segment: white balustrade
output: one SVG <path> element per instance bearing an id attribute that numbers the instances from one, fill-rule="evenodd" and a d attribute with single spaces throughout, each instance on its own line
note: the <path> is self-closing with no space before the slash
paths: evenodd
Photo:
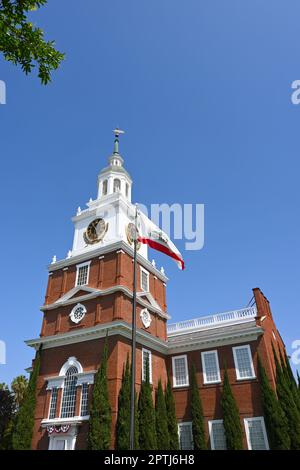
<path id="1" fill-rule="evenodd" d="M 242 323 L 246 321 L 250 321 L 252 319 L 257 315 L 257 311 L 256 307 L 249 307 L 243 309 L 226 312 L 198 318 L 175 323 L 167 325 L 167 331 L 169 335 L 175 334 L 181 332 L 187 332 L 188 330 L 192 330 L 196 331 L 233 324 Z"/>

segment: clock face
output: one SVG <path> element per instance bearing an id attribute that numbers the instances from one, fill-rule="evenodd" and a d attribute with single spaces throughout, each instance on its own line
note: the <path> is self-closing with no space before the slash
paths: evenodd
<path id="1" fill-rule="evenodd" d="M 85 241 L 89 244 L 93 244 L 98 242 L 102 240 L 107 230 L 108 226 L 108 224 L 101 218 L 97 218 L 91 222 L 87 228 L 86 233 L 85 231 L 84 236 Z"/>

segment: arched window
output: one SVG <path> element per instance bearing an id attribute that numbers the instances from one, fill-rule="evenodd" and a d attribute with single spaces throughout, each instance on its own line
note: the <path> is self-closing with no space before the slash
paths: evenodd
<path id="1" fill-rule="evenodd" d="M 104 180 L 103 183 L 102 190 L 102 194 L 103 196 L 107 195 L 107 190 L 108 184 L 107 180 Z"/>
<path id="2" fill-rule="evenodd" d="M 63 393 L 61 412 L 61 418 L 69 418 L 75 416 L 76 400 L 76 392 L 77 378 L 78 370 L 76 366 L 70 366 L 67 370 L 65 374 Z"/>
<path id="3" fill-rule="evenodd" d="M 114 192 L 119 192 L 121 188 L 121 181 L 118 179 L 114 179 L 114 186 L 113 188 Z"/>
<path id="4" fill-rule="evenodd" d="M 126 193 L 126 197 L 128 198 L 129 192 L 129 185 L 130 184 L 126 183 L 126 191 L 125 189 Z"/>

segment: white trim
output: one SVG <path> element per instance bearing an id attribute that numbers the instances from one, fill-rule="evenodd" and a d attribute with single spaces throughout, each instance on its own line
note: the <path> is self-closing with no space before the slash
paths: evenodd
<path id="1" fill-rule="evenodd" d="M 116 292 L 122 292 L 130 298 L 134 297 L 133 296 L 133 292 L 126 287 L 121 285 L 117 285 L 103 290 L 92 288 L 85 286 L 77 286 L 73 288 L 67 293 L 62 297 L 51 304 L 44 305 L 39 309 L 42 311 L 52 310 L 61 306 L 71 305 L 78 302 L 78 301 L 82 302 L 93 299 L 98 297 L 112 294 Z M 142 299 L 141 296 L 137 295 L 137 302 L 142 306 L 149 309 L 160 316 L 165 319 L 169 319 L 171 317 L 158 306 L 158 308 L 150 304 Z M 82 296 L 70 298 L 74 295 L 80 290 L 88 292 L 87 294 Z"/>
<path id="2" fill-rule="evenodd" d="M 192 426 L 192 422 L 190 421 L 186 421 L 188 422 L 182 422 L 178 423 L 178 438 L 179 442 L 180 450 L 184 450 L 185 449 L 181 449 L 180 442 L 180 428 L 181 426 L 186 427 L 188 426 L 190 429 L 192 449 L 191 450 L 195 449 L 194 448 L 193 435 Z"/>
<path id="3" fill-rule="evenodd" d="M 213 431 L 213 425 L 214 423 L 219 424 L 223 424 L 223 419 L 218 419 L 220 420 L 209 420 L 208 423 L 209 434 L 210 440 L 211 450 L 216 450 L 215 447 Z M 224 430 L 224 435 L 225 433 L 225 428 Z M 226 440 L 226 437 L 225 438 Z"/>
<path id="4" fill-rule="evenodd" d="M 152 353 L 150 350 L 143 348 L 142 349 L 142 380 L 144 381 L 147 379 L 143 376 L 145 375 L 144 366 L 144 352 L 148 353 L 149 355 L 149 381 L 152 385 Z"/>
<path id="5" fill-rule="evenodd" d="M 152 318 L 150 313 L 147 308 L 145 308 L 141 310 L 140 314 L 140 318 L 142 322 L 143 325 L 146 329 L 149 328 L 152 322 Z"/>
<path id="6" fill-rule="evenodd" d="M 89 281 L 89 277 L 90 269 L 91 260 L 89 261 L 78 264 L 76 264 L 76 276 L 75 287 L 78 287 L 88 285 Z M 78 277 L 80 268 L 85 267 L 83 266 L 88 266 L 87 275 L 86 283 L 79 286 L 78 285 Z"/>
<path id="7" fill-rule="evenodd" d="M 211 351 L 207 351 L 201 352 L 201 357 L 203 376 L 203 383 L 205 384 L 209 384 L 220 383 L 221 381 L 220 370 L 218 356 L 218 351 L 216 350 L 209 350 Z M 207 380 L 206 366 L 205 363 L 205 355 L 209 355 L 207 354 L 214 354 L 216 362 L 217 371 L 218 379 L 216 380 Z"/>
<path id="8" fill-rule="evenodd" d="M 123 249 L 129 256 L 133 258 L 133 248 L 129 246 L 126 242 L 122 240 L 108 245 L 99 247 L 88 252 L 84 252 L 77 255 L 72 256 L 72 258 L 68 258 L 60 260 L 55 263 L 48 265 L 48 270 L 52 272 L 61 269 L 66 266 L 70 266 L 74 265 L 76 261 L 80 261 L 84 262 L 87 257 L 91 259 L 103 254 L 111 253 L 119 249 Z M 167 276 L 159 271 L 157 268 L 154 268 L 149 260 L 145 259 L 145 257 L 137 253 L 137 259 L 138 263 L 142 265 L 152 273 L 157 275 L 158 278 L 164 282 L 167 282 L 168 280 Z"/>
<path id="9" fill-rule="evenodd" d="M 140 266 L 140 287 L 143 292 L 149 292 L 150 279 L 150 275 L 149 271 L 148 271 L 142 266 Z M 142 271 L 147 277 L 147 289 L 144 289 L 142 285 Z"/>
<path id="10" fill-rule="evenodd" d="M 65 375 L 61 376 L 57 376 L 44 378 L 46 382 L 47 380 L 47 386 L 46 390 L 51 390 L 55 387 L 59 388 L 63 388 L 64 381 L 65 377 Z M 77 385 L 81 385 L 83 383 L 93 384 L 94 382 L 94 376 L 96 372 L 97 371 L 88 371 L 86 372 L 78 373 L 77 378 Z"/>
<path id="11" fill-rule="evenodd" d="M 254 417 L 250 418 L 244 418 L 244 423 L 246 436 L 247 442 L 248 450 L 252 450 L 252 445 L 251 445 L 249 429 L 248 423 L 251 421 L 260 421 L 261 423 L 262 431 L 264 439 L 266 450 L 269 450 L 269 446 L 268 439 L 265 426 L 264 417 Z"/>
<path id="12" fill-rule="evenodd" d="M 235 365 L 236 375 L 237 380 L 241 381 L 244 380 L 255 379 L 256 377 L 253 363 L 252 356 L 251 348 L 249 344 L 246 344 L 246 345 L 234 347 L 232 348 L 233 352 L 234 361 Z M 252 370 L 252 374 L 251 376 L 241 377 L 240 374 L 238 362 L 236 352 L 239 349 L 247 349 L 250 362 L 251 372 Z"/>
<path id="13" fill-rule="evenodd" d="M 82 304 L 81 303 L 77 303 L 72 309 L 69 315 L 70 320 L 74 323 L 77 324 L 81 322 L 85 316 L 87 312 L 87 311 L 86 307 Z M 78 319 L 78 318 L 75 317 L 75 313 L 78 308 L 82 308 L 83 312 L 83 313 L 82 317 Z"/>
<path id="14" fill-rule="evenodd" d="M 179 356 L 173 356 L 172 359 L 172 368 L 173 384 L 173 388 L 189 387 L 189 375 L 188 366 L 187 355 L 181 355 Z M 175 360 L 178 359 L 184 359 L 185 365 L 185 367 L 186 379 L 184 384 L 179 384 L 178 386 L 176 382 L 177 382 L 175 374 Z"/>
<path id="15" fill-rule="evenodd" d="M 78 373 L 83 373 L 83 369 L 81 365 L 78 360 L 74 356 L 68 358 L 68 359 L 61 368 L 59 374 L 59 376 L 65 376 L 67 371 L 70 367 L 76 367 L 78 371 Z"/>
<path id="16" fill-rule="evenodd" d="M 228 327 L 218 331 L 218 334 L 209 332 L 210 331 L 195 333 L 191 335 L 189 334 L 179 337 L 167 338 L 169 355 L 172 355 L 194 351 L 211 349 L 222 346 L 253 342 L 257 340 L 265 331 L 261 328 L 262 327 L 245 325 L 244 329 L 239 329 L 236 331 L 233 329 Z"/>
<path id="17" fill-rule="evenodd" d="M 43 347 L 43 350 L 55 347 L 58 347 L 69 344 L 73 344 L 106 337 L 108 331 L 110 336 L 119 335 L 128 339 L 131 339 L 132 335 L 131 325 L 124 321 L 114 321 L 112 322 L 98 325 L 64 333 L 45 337 L 41 337 L 25 341 L 26 345 L 33 347 L 37 350 L 42 343 Z M 163 354 L 168 354 L 168 347 L 167 342 L 151 335 L 144 330 L 137 328 L 137 341 L 141 345 L 155 350 Z"/>
<path id="18" fill-rule="evenodd" d="M 69 418 L 62 418 L 48 419 L 44 419 L 41 421 L 41 425 L 44 429 L 48 426 L 56 425 L 55 426 L 68 424 L 73 425 L 77 425 L 89 419 L 89 414 L 88 416 L 80 417 L 82 416 L 77 416 Z"/>

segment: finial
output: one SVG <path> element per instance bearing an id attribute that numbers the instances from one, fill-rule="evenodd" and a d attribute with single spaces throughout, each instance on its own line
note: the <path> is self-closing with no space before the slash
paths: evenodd
<path id="1" fill-rule="evenodd" d="M 152 263 L 151 263 L 153 267 L 156 267 L 156 263 L 154 259 L 152 259 Z"/>
<path id="2" fill-rule="evenodd" d="M 77 213 L 76 214 L 77 216 L 81 214 L 81 208 L 80 205 L 77 209 Z"/>
<path id="3" fill-rule="evenodd" d="M 114 154 L 119 154 L 119 135 L 126 133 L 122 130 L 117 128 L 113 130 L 113 131 L 115 135 L 114 146 Z"/>
<path id="4" fill-rule="evenodd" d="M 52 259 L 52 260 L 51 264 L 55 264 L 57 260 L 57 258 L 55 254 Z"/>
<path id="5" fill-rule="evenodd" d="M 72 252 L 70 249 L 67 254 L 67 259 L 71 258 L 72 254 Z"/>
<path id="6" fill-rule="evenodd" d="M 160 270 L 160 271 L 164 276 L 165 273 L 165 269 L 164 271 L 163 265 Z"/>

